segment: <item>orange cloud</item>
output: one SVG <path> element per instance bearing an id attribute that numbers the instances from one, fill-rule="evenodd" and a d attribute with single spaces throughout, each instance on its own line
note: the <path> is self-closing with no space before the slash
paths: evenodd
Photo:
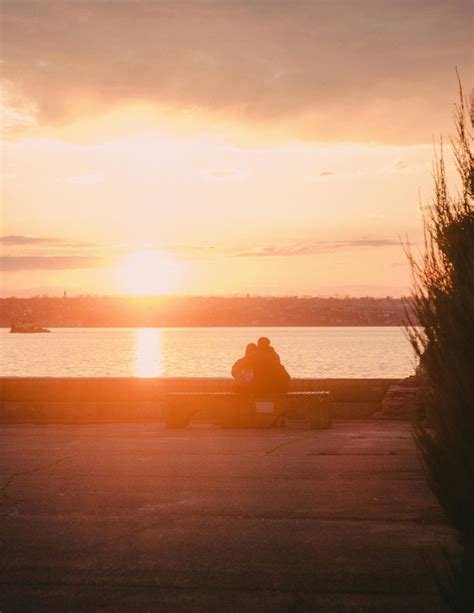
<path id="1" fill-rule="evenodd" d="M 370 141 L 406 143 L 429 142 L 433 131 L 448 131 L 450 118 L 447 113 L 455 83 L 454 66 L 467 76 L 470 63 L 470 4 L 467 0 L 395 2 L 268 2 L 264 0 L 246 3 L 222 2 L 60 2 L 48 0 L 4 0 L 2 7 L 3 27 L 2 72 L 16 93 L 11 113 L 15 113 L 15 100 L 43 125 L 64 123 L 129 103 L 144 102 L 184 113 L 209 113 L 262 128 L 277 124 L 290 136 L 320 140 Z M 28 130 L 28 121 L 24 120 L 20 129 Z"/>
<path id="2" fill-rule="evenodd" d="M 94 268 L 106 266 L 107 262 L 102 258 L 91 256 L 0 256 L 0 270 L 7 272 L 12 272 L 30 270 L 67 270 L 89 268 Z"/>

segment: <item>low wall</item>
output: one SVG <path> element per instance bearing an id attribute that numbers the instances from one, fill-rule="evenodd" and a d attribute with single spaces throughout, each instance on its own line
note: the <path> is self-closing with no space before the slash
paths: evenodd
<path id="1" fill-rule="evenodd" d="M 168 392 L 183 392 L 188 391 L 219 392 L 231 391 L 232 380 L 227 378 L 96 378 L 0 377 L 0 422 L 76 422 L 161 421 L 164 395 Z M 310 391 L 327 390 L 331 392 L 333 418 L 367 418 L 380 410 L 382 400 L 389 386 L 398 379 L 306 379 L 292 379 L 291 391 Z"/>

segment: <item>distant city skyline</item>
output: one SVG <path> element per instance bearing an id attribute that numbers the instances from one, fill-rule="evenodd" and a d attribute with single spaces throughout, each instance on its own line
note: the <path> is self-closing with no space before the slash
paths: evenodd
<path id="1" fill-rule="evenodd" d="M 51 327 L 145 327 L 284 326 L 402 326 L 406 320 L 406 309 L 412 303 L 408 300 L 380 298 L 319 298 L 297 297 L 139 297 L 64 297 L 0 298 L 0 327 L 8 327 L 25 321 Z"/>
<path id="2" fill-rule="evenodd" d="M 409 293 L 410 271 L 401 243 L 408 240 L 415 250 L 422 247 L 421 203 L 428 203 L 432 192 L 433 141 L 443 134 L 447 144 L 452 127 L 452 104 L 457 98 L 456 66 L 468 91 L 471 74 L 470 3 L 464 0 L 442 1 L 280 2 L 104 2 L 3 1 L 2 6 L 2 113 L 0 265 L 0 295 L 68 294 L 293 295 L 401 296 Z M 452 180 L 455 169 L 448 144 L 445 149 L 448 179 Z"/>

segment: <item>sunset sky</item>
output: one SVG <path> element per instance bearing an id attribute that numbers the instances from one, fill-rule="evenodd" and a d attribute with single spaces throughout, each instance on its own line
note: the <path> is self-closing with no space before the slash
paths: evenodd
<path id="1" fill-rule="evenodd" d="M 428 203 L 432 189 L 433 139 L 452 133 L 452 109 L 457 97 L 456 65 L 468 92 L 472 79 L 471 3 L 464 0 L 384 1 L 194 1 L 2 0 L 1 60 L 3 144 L 1 154 L 1 294 L 8 295 L 103 293 L 398 295 L 408 292 L 409 274 L 400 239 L 422 246 L 419 198 Z M 448 176 L 455 176 L 448 150 Z"/>

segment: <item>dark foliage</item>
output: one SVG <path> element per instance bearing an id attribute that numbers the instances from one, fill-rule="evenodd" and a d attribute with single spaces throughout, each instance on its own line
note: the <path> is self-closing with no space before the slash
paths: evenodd
<path id="1" fill-rule="evenodd" d="M 434 198 L 425 217 L 425 252 L 420 261 L 408 252 L 413 274 L 413 291 L 414 311 L 421 327 L 409 323 L 408 328 L 409 337 L 429 382 L 430 391 L 427 400 L 427 421 L 415 425 L 415 440 L 432 489 L 458 533 L 463 554 L 460 561 L 451 564 L 449 600 L 454 609 L 462 611 L 474 611 L 474 265 L 474 208 L 473 203 L 474 171 L 471 147 L 472 138 L 468 131 L 463 93 L 460 83 L 460 102 L 455 108 L 456 137 L 452 143 L 461 185 L 455 196 L 451 195 L 447 187 L 442 144 L 434 165 Z"/>

